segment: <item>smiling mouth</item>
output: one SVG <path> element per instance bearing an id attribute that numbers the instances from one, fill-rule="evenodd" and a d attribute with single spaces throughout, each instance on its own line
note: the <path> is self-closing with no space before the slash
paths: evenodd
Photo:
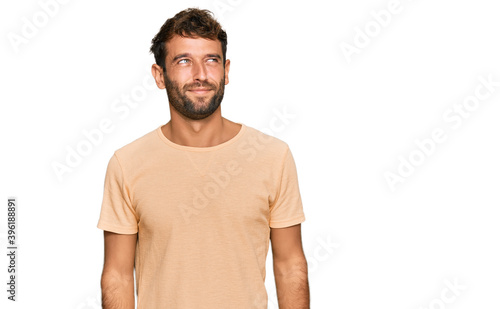
<path id="1" fill-rule="evenodd" d="M 195 89 L 191 89 L 187 91 L 193 92 L 197 94 L 205 94 L 210 91 L 212 91 L 212 89 L 206 88 L 193 88 Z"/>

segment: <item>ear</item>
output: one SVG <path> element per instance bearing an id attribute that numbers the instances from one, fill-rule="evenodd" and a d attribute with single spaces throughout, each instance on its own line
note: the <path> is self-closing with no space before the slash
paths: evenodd
<path id="1" fill-rule="evenodd" d="M 225 63 L 225 84 L 226 86 L 229 82 L 228 74 L 229 74 L 230 65 L 230 61 L 228 58 Z"/>
<path id="2" fill-rule="evenodd" d="M 165 84 L 163 68 L 156 64 L 153 64 L 151 70 L 152 74 L 159 89 L 164 89 L 166 88 Z"/>

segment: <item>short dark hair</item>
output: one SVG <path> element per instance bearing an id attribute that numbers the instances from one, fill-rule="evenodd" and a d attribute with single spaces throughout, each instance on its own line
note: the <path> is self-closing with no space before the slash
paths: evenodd
<path id="1" fill-rule="evenodd" d="M 223 63 L 225 65 L 227 45 L 227 35 L 217 20 L 213 17 L 213 13 L 207 9 L 189 8 L 176 14 L 174 17 L 167 19 L 151 42 L 150 52 L 154 54 L 156 64 L 163 68 L 164 72 L 166 70 L 165 59 L 167 54 L 166 43 L 173 38 L 174 35 L 178 35 L 182 37 L 197 38 L 199 37 L 212 40 L 219 40 L 221 44 L 223 56 Z"/>

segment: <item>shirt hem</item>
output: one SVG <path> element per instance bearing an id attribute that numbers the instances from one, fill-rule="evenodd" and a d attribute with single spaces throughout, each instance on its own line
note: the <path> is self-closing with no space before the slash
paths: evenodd
<path id="1" fill-rule="evenodd" d="M 118 227 L 113 225 L 100 222 L 97 224 L 97 228 L 102 229 L 100 230 L 108 231 L 120 234 L 136 234 L 138 231 L 138 229 L 134 227 Z"/>
<path id="2" fill-rule="evenodd" d="M 298 224 L 299 224 L 305 221 L 305 217 L 303 214 L 299 216 L 285 221 L 279 221 L 275 222 L 271 221 L 269 225 L 270 225 L 271 228 L 282 228 L 292 226 Z"/>

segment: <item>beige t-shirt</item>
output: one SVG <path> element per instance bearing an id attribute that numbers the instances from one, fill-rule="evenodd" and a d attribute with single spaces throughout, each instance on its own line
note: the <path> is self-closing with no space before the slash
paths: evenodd
<path id="1" fill-rule="evenodd" d="M 294 160 L 287 143 L 242 124 L 239 133 L 230 140 L 212 147 L 190 147 L 173 143 L 164 136 L 160 127 L 116 151 L 109 161 L 105 179 L 103 202 L 97 227 L 103 230 L 124 234 L 138 233 L 135 262 L 138 309 L 153 309 L 158 308 L 181 309 L 267 308 L 267 295 L 265 287 L 265 265 L 270 239 L 270 228 L 280 228 L 295 225 L 305 221 Z"/>

